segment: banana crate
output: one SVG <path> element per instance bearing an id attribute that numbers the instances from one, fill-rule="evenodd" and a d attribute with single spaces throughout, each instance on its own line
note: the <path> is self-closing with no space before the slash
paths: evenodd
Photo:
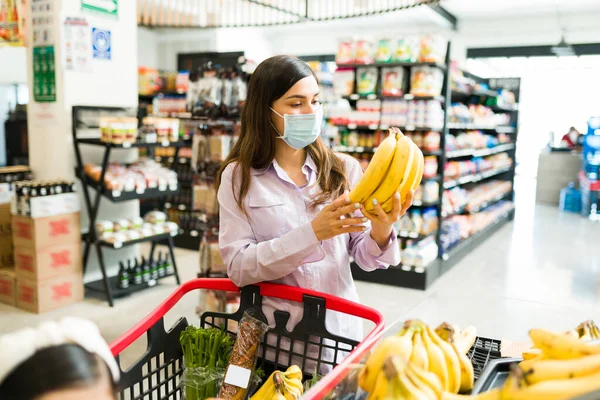
<path id="1" fill-rule="evenodd" d="M 461 331 L 460 328 L 445 323 L 436 328 L 428 326 L 421 321 L 416 320 L 402 321 L 395 322 L 388 326 L 378 338 L 363 342 L 361 347 L 352 354 L 357 363 L 338 367 L 327 386 L 331 389 L 323 399 L 360 400 L 366 400 L 372 393 L 377 399 L 377 378 L 373 375 L 369 378 L 365 372 L 368 368 L 385 370 L 380 361 L 369 361 L 369 357 L 386 359 L 391 353 L 391 347 L 410 346 L 406 351 L 412 354 L 417 345 L 416 333 L 408 342 L 403 343 L 398 338 L 405 330 L 416 329 L 420 332 L 418 336 L 428 335 L 423 345 L 430 346 L 433 342 L 436 346 L 445 346 L 447 352 L 454 348 L 458 361 L 453 368 L 454 382 L 458 391 L 459 382 L 465 376 L 469 377 L 460 383 L 461 392 L 465 392 L 463 386 L 474 393 L 477 387 L 478 379 L 486 376 L 487 367 L 504 360 L 501 356 L 501 340 L 476 336 L 476 331 L 472 326 Z M 441 398 L 441 391 L 439 395 L 432 393 L 425 398 Z M 374 388 L 370 393 L 363 389 L 369 386 Z M 398 367 L 409 369 L 409 363 Z M 463 368 L 470 371 L 467 375 L 463 373 Z M 456 335 L 452 337 L 453 341 L 449 341 L 449 334 Z M 412 362 L 417 363 L 410 355 Z M 449 347 L 439 342 L 445 342 Z M 404 398 L 399 393 L 398 398 Z M 377 350 L 380 344 L 382 349 Z M 425 351 L 429 352 L 429 346 Z M 462 370 L 459 375 L 458 369 Z"/>
<path id="2" fill-rule="evenodd" d="M 334 296 L 301 288 L 269 283 L 265 283 L 239 288 L 226 278 L 205 278 L 191 280 L 182 284 L 162 303 L 141 321 L 110 345 L 112 352 L 121 368 L 121 378 L 118 389 L 119 400 L 178 400 L 184 398 L 180 384 L 183 371 L 183 353 L 180 343 L 180 334 L 189 325 L 187 319 L 182 316 L 169 330 L 165 329 L 164 317 L 188 293 L 198 290 L 205 290 L 240 293 L 240 307 L 235 313 L 205 312 L 200 316 L 200 328 L 222 327 L 235 339 L 237 326 L 246 311 L 253 311 L 254 317 L 266 322 L 267 318 L 262 309 L 263 297 L 275 298 L 283 302 L 297 303 L 303 307 L 302 319 L 291 332 L 286 328 L 290 314 L 275 310 L 273 317 L 275 324 L 271 326 L 260 344 L 258 367 L 273 368 L 283 371 L 292 365 L 299 366 L 306 379 L 316 371 L 330 371 L 303 395 L 302 399 L 321 400 L 342 378 L 341 373 L 351 366 L 367 349 L 378 340 L 384 328 L 383 316 L 377 310 Z M 361 342 L 331 334 L 324 325 L 327 311 L 341 313 L 362 319 L 375 325 L 372 331 Z M 143 335 L 147 336 L 147 350 L 128 370 L 123 371 L 119 355 Z M 328 353 L 331 357 L 321 356 Z"/>

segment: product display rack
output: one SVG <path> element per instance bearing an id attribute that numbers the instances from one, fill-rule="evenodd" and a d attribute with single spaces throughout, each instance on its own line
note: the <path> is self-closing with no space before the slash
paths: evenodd
<path id="1" fill-rule="evenodd" d="M 126 201 L 154 197 L 161 197 L 177 191 L 178 188 L 168 188 L 148 189 L 142 193 L 134 192 L 119 192 L 109 191 L 104 185 L 105 174 L 108 166 L 112 149 L 127 149 L 139 147 L 175 147 L 175 160 L 181 143 L 170 142 L 152 143 L 143 143 L 139 142 L 120 144 L 105 143 L 95 138 L 78 138 L 78 131 L 83 125 L 87 131 L 97 129 L 99 126 L 89 126 L 88 120 L 82 122 L 80 118 L 82 113 L 91 114 L 95 113 L 99 116 L 127 113 L 127 109 L 108 107 L 74 106 L 72 110 L 72 128 L 73 142 L 76 159 L 76 175 L 82 182 L 85 206 L 89 217 L 89 227 L 87 233 L 83 234 L 84 245 L 83 264 L 83 273 L 85 274 L 91 248 L 95 247 L 102 275 L 101 280 L 86 284 L 87 288 L 94 292 L 104 291 L 105 297 L 110 306 L 114 305 L 114 298 L 119 297 L 142 290 L 154 285 L 156 281 L 139 285 L 132 285 L 127 289 L 118 289 L 116 283 L 116 277 L 109 277 L 107 271 L 103 255 L 102 248 L 119 249 L 123 247 L 145 242 L 151 242 L 151 248 L 149 259 L 152 263 L 156 244 L 160 242 L 166 242 L 173 266 L 175 279 L 179 285 L 180 280 L 175 259 L 173 238 L 172 234 L 166 233 L 118 243 L 110 243 L 102 240 L 96 230 L 96 222 L 101 198 L 105 197 L 114 203 Z M 96 182 L 88 178 L 84 172 L 84 165 L 80 145 L 91 145 L 105 148 L 102 159 L 100 180 Z M 95 194 L 93 200 L 87 188 L 95 188 Z"/>
<path id="2" fill-rule="evenodd" d="M 462 209 L 447 215 L 442 213 L 443 198 L 447 189 L 463 185 L 475 185 L 493 178 L 514 182 L 518 112 L 518 108 L 492 106 L 491 109 L 497 112 L 507 112 L 511 114 L 511 124 L 504 126 L 485 126 L 474 124 L 450 123 L 448 110 L 453 102 L 472 102 L 474 98 L 485 96 L 498 96 L 497 89 L 505 88 L 516 92 L 518 101 L 519 81 L 512 79 L 487 80 L 468 74 L 479 83 L 489 84 L 490 90 L 479 90 L 468 93 L 456 92 L 452 90 L 450 63 L 450 44 L 448 44 L 445 63 L 391 63 L 366 65 L 362 64 L 339 64 L 338 68 L 358 68 L 368 66 L 376 66 L 379 70 L 379 78 L 381 78 L 381 67 L 404 66 L 409 72 L 411 67 L 424 66 L 431 66 L 441 69 L 444 73 L 442 96 L 415 96 L 408 94 L 401 96 L 382 96 L 375 94 L 360 96 L 356 94 L 343 97 L 351 102 L 363 99 L 372 100 L 381 99 L 432 100 L 441 101 L 444 112 L 444 123 L 442 127 L 408 125 L 399 128 L 406 132 L 432 131 L 440 133 L 440 151 L 423 151 L 423 156 L 436 156 L 438 160 L 438 176 L 422 179 L 439 181 L 439 195 L 437 201 L 415 201 L 412 207 L 419 208 L 436 207 L 440 227 L 434 232 L 424 235 L 413 232 L 399 232 L 399 239 L 411 239 L 419 241 L 434 234 L 439 250 L 439 257 L 425 267 L 393 266 L 386 270 L 365 272 L 352 261 L 351 269 L 355 279 L 423 290 L 427 288 L 466 254 L 488 238 L 514 216 L 514 209 L 496 220 L 488 226 L 446 250 L 441 247 L 442 222 L 445 218 L 460 214 L 468 214 L 472 215 L 501 200 L 513 200 L 514 190 L 496 197 L 469 211 Z M 460 177 L 454 180 L 446 180 L 444 173 L 446 162 L 450 160 L 489 156 L 506 152 L 512 158 L 512 166 Z M 511 135 L 511 142 L 490 148 L 446 151 L 446 135 L 455 133 L 461 130 L 481 130 L 489 134 L 503 133 Z M 388 129 L 389 125 L 379 124 L 364 125 L 350 124 L 335 124 L 334 126 L 365 133 Z M 374 153 L 376 148 L 353 146 L 332 146 L 335 151 L 356 154 Z"/>

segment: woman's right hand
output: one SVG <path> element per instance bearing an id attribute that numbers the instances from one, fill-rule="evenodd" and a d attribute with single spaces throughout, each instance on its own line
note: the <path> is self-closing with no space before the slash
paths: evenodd
<path id="1" fill-rule="evenodd" d="M 368 221 L 366 217 L 350 218 L 346 218 L 345 216 L 354 214 L 354 212 L 360 209 L 360 204 L 351 204 L 347 193 L 346 193 L 322 209 L 312 221 L 312 227 L 318 240 L 323 241 L 345 233 L 358 232 L 366 231 L 367 227 L 362 225 Z"/>

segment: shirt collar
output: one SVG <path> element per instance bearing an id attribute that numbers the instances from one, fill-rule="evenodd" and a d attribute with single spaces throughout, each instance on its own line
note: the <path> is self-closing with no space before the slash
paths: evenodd
<path id="1" fill-rule="evenodd" d="M 317 172 L 317 168 L 315 163 L 311 156 L 307 153 L 306 159 L 302 168 L 305 172 L 309 172 L 305 170 L 307 169 L 307 168 L 316 173 Z M 273 159 L 270 164 L 263 168 L 257 169 L 252 168 L 251 173 L 254 177 L 255 176 L 261 175 L 267 172 L 270 168 L 275 166 L 277 164 L 275 159 Z"/>

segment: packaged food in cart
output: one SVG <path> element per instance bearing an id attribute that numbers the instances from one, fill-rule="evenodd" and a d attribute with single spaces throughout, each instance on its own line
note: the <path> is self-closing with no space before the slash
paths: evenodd
<path id="1" fill-rule="evenodd" d="M 224 380 L 219 393 L 219 398 L 226 399 L 240 399 L 245 397 L 248 391 L 252 375 L 253 375 L 258 357 L 260 343 L 263 336 L 268 331 L 268 325 L 264 322 L 254 318 L 253 313 L 247 310 L 239 324 L 237 337 L 230 356 Z"/>

